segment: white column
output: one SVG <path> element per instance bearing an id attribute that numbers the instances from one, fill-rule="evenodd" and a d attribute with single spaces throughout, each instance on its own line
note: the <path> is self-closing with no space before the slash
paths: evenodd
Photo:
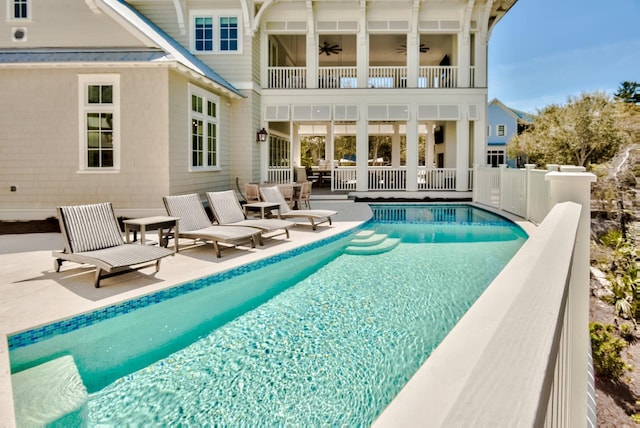
<path id="1" fill-rule="evenodd" d="M 359 32 L 357 35 L 356 45 L 357 63 L 356 61 L 357 69 L 357 84 L 358 88 L 368 88 L 368 63 L 369 55 L 368 48 L 367 20 L 366 1 L 362 0 L 360 2 L 360 24 Z"/>
<path id="2" fill-rule="evenodd" d="M 436 125 L 433 123 L 427 123 L 427 140 L 425 158 L 425 166 L 430 169 L 434 167 L 435 163 L 435 157 L 434 153 L 435 145 L 435 129 Z"/>
<path id="3" fill-rule="evenodd" d="M 391 163 L 392 167 L 396 168 L 400 166 L 401 146 L 400 136 L 399 131 L 399 125 L 396 121 L 393 125 L 394 131 L 392 138 L 392 156 Z"/>
<path id="4" fill-rule="evenodd" d="M 356 177 L 357 181 L 356 186 L 356 191 L 360 191 L 363 192 L 368 190 L 368 124 L 367 115 L 363 114 L 359 118 L 357 122 L 356 149 Z M 364 103 L 360 105 L 360 111 L 368 113 L 367 105 Z"/>
<path id="5" fill-rule="evenodd" d="M 406 191 L 418 191 L 418 186 L 418 123 L 415 112 L 416 108 L 414 104 L 409 119 L 406 126 Z"/>
<path id="6" fill-rule="evenodd" d="M 568 407 L 571 409 L 570 426 L 584 425 L 587 418 L 587 378 L 588 356 L 590 344 L 589 321 L 590 229 L 590 184 L 596 181 L 596 176 L 590 173 L 580 172 L 548 172 L 544 178 L 550 182 L 550 200 L 551 206 L 561 202 L 571 201 L 582 205 L 571 271 L 571 284 L 568 297 L 572 303 L 571 322 L 570 332 L 571 360 L 569 365 L 571 373 L 570 387 L 575 393 L 569 393 L 571 402 Z"/>
<path id="7" fill-rule="evenodd" d="M 306 41 L 306 88 L 318 88 L 318 68 L 319 64 L 318 45 L 318 41 L 317 36 L 314 32 L 310 32 L 307 36 Z"/>
<path id="8" fill-rule="evenodd" d="M 475 48 L 475 82 L 474 87 L 480 88 L 487 87 L 487 60 L 488 50 L 487 45 L 488 40 L 486 34 L 476 33 L 474 50 Z"/>
<path id="9" fill-rule="evenodd" d="M 470 38 L 469 33 L 464 31 L 458 34 L 458 53 L 457 60 L 458 72 L 457 87 L 465 88 L 469 87 L 470 71 Z"/>
<path id="10" fill-rule="evenodd" d="M 461 118 L 456 123 L 456 191 L 468 191 L 468 186 L 469 153 L 469 122 L 467 118 L 467 112 L 463 108 L 461 112 Z"/>

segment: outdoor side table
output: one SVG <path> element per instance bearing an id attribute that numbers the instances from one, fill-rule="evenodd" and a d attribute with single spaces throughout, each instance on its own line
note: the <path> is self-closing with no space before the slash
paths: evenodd
<path id="1" fill-rule="evenodd" d="M 168 238 L 170 229 L 175 227 L 174 236 L 174 252 L 178 252 L 178 227 L 179 217 L 157 216 L 153 217 L 149 217 L 133 219 L 128 219 L 123 221 L 125 230 L 125 241 L 130 244 L 130 231 L 134 231 L 134 241 L 136 232 L 139 231 L 141 236 L 140 241 L 141 245 L 146 245 L 145 236 L 147 230 L 158 230 L 158 244 L 162 245 L 163 238 Z M 169 229 L 165 235 L 164 231 L 165 229 Z"/>
<path id="2" fill-rule="evenodd" d="M 251 203 L 244 204 L 244 208 L 245 214 L 248 214 L 248 211 L 252 210 L 253 211 L 260 211 L 261 217 L 263 220 L 265 217 L 265 211 L 278 210 L 278 218 L 280 213 L 280 206 L 278 203 L 268 202 L 255 202 Z"/>

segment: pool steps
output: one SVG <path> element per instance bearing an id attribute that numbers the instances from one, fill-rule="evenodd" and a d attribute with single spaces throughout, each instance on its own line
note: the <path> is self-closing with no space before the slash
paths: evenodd
<path id="1" fill-rule="evenodd" d="M 378 234 L 371 230 L 363 230 L 365 231 L 358 232 L 354 238 L 350 241 L 350 245 L 345 248 L 345 253 L 355 255 L 372 255 L 379 254 L 390 251 L 396 247 L 400 243 L 400 239 L 396 238 L 390 238 L 385 234 Z"/>
<path id="2" fill-rule="evenodd" d="M 88 397 L 87 391 L 73 357 L 69 354 L 11 375 L 16 406 L 16 418 L 17 426 L 49 426 L 53 424 L 57 426 L 80 426 Z"/>

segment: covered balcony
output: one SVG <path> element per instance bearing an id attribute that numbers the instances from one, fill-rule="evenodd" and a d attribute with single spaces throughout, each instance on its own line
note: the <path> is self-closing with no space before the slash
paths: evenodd
<path id="1" fill-rule="evenodd" d="M 307 50 L 310 45 L 306 34 L 269 34 L 268 39 L 268 66 L 266 70 L 266 80 L 262 86 L 268 89 L 341 89 L 366 88 L 430 89 L 447 88 L 466 88 L 475 87 L 475 68 L 472 61 L 467 69 L 462 70 L 455 54 L 457 42 L 457 34 L 423 34 L 419 36 L 419 43 L 407 43 L 409 37 L 405 34 L 368 34 L 368 44 L 363 45 L 358 43 L 356 34 L 317 34 L 318 44 L 314 53 Z M 357 49 L 366 49 L 364 53 Z"/>

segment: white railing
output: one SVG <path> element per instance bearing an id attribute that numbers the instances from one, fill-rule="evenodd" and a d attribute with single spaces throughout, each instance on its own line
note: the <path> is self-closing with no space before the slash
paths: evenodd
<path id="1" fill-rule="evenodd" d="M 378 67 L 369 67 L 368 86 L 370 88 L 395 88 L 402 87 L 402 85 L 406 86 L 407 68 L 402 66 L 382 66 Z"/>
<path id="2" fill-rule="evenodd" d="M 268 83 L 267 81 L 268 88 L 275 89 L 302 89 L 306 88 L 306 67 L 268 67 L 267 71 L 268 77 Z"/>
<path id="3" fill-rule="evenodd" d="M 419 78 L 418 87 L 423 88 L 452 88 L 457 87 L 457 83 L 458 67 L 452 66 L 421 66 L 419 69 Z"/>
<path id="4" fill-rule="evenodd" d="M 355 190 L 357 182 L 356 167 L 336 167 L 338 168 L 333 168 L 332 172 L 331 185 L 332 191 L 344 191 Z"/>
<path id="5" fill-rule="evenodd" d="M 418 190 L 432 190 L 453 191 L 456 187 L 456 168 L 434 168 L 418 167 Z"/>
<path id="6" fill-rule="evenodd" d="M 545 178 L 546 174 L 550 171 L 546 170 L 543 170 L 529 169 L 528 179 L 527 194 L 528 199 L 536 202 L 528 204 L 526 218 L 537 224 L 540 224 L 550 210 L 550 202 L 549 185 Z"/>
<path id="7" fill-rule="evenodd" d="M 318 67 L 318 87 L 331 89 L 334 88 L 357 88 L 357 67 Z"/>
<path id="8" fill-rule="evenodd" d="M 292 169 L 289 167 L 267 167 L 267 182 L 274 183 L 287 183 L 291 182 L 292 173 Z"/>
<path id="9" fill-rule="evenodd" d="M 589 285 L 590 183 L 596 180 L 592 173 L 545 172 L 544 178 L 549 186 L 547 196 L 529 202 L 552 205 L 549 213 L 517 253 L 375 422 L 373 427 L 413 426 L 418 421 L 428 420 L 430 426 L 516 426 L 557 427 L 596 426 L 589 340 Z M 522 174 L 533 174 L 536 182 L 541 175 L 528 166 L 527 170 L 517 170 Z M 476 168 L 476 183 L 484 181 Z M 451 382 L 451 373 L 455 373 L 456 382 Z"/>
<path id="10" fill-rule="evenodd" d="M 368 190 L 404 190 L 406 187 L 406 168 L 378 167 L 368 167 Z"/>

